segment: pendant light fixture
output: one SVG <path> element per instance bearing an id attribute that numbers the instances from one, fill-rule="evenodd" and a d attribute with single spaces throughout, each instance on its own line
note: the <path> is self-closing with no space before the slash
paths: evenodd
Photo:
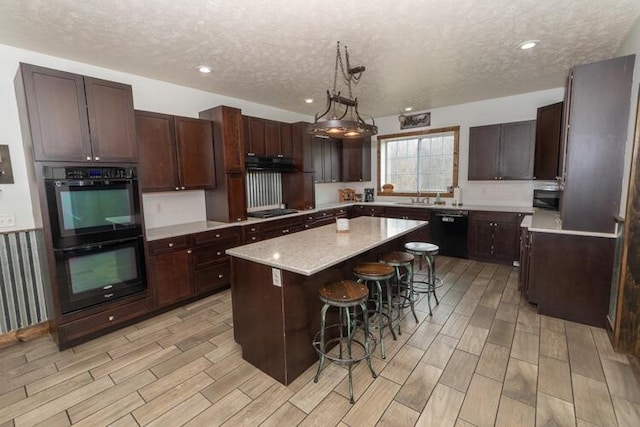
<path id="1" fill-rule="evenodd" d="M 351 67 L 347 48 L 345 45 L 345 61 L 343 62 L 340 47 L 340 43 L 338 40 L 337 45 L 333 87 L 332 91 L 327 90 L 327 109 L 321 114 L 316 114 L 314 123 L 308 132 L 314 135 L 342 139 L 351 139 L 367 137 L 377 134 L 377 128 L 372 117 L 371 124 L 365 122 L 358 111 L 358 101 L 352 94 L 352 84 L 357 85 L 365 70 L 364 66 Z M 348 97 L 344 97 L 337 88 L 339 72 L 348 90 Z"/>

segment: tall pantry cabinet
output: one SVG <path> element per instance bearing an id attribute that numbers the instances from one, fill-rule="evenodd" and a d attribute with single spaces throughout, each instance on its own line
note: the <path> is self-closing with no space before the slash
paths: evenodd
<path id="1" fill-rule="evenodd" d="M 561 159 L 561 213 L 563 229 L 610 233 L 615 231 L 615 218 L 619 213 L 630 103 L 630 97 L 635 55 L 631 55 L 579 66 L 570 70 L 564 104 L 564 117 Z"/>

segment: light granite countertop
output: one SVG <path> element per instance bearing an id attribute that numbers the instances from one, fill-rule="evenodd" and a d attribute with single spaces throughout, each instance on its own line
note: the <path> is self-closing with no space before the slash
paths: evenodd
<path id="1" fill-rule="evenodd" d="M 559 211 L 543 210 L 535 210 L 534 214 L 526 216 L 522 221 L 521 226 L 527 228 L 532 232 L 539 232 L 560 234 L 596 237 L 615 238 L 617 233 L 587 232 L 588 231 L 570 230 L 562 229 L 562 223 Z"/>
<path id="2" fill-rule="evenodd" d="M 525 213 L 532 213 L 532 207 L 518 207 L 495 205 L 465 205 L 461 206 L 443 205 L 435 205 L 413 204 L 401 202 L 374 202 L 368 203 L 360 202 L 356 203 L 348 202 L 336 202 L 332 203 L 320 204 L 315 209 L 299 211 L 299 212 L 287 215 L 263 219 L 251 217 L 244 221 L 228 223 L 209 221 L 203 221 L 152 228 L 145 229 L 145 237 L 147 241 L 150 241 L 190 234 L 209 231 L 221 228 L 230 227 L 242 226 L 254 223 L 265 222 L 300 215 L 304 215 L 330 209 L 339 208 L 343 208 L 355 205 L 380 206 L 391 207 L 406 207 L 437 210 L 466 210 Z"/>
<path id="3" fill-rule="evenodd" d="M 409 220 L 364 216 L 349 220 L 349 232 L 336 233 L 336 225 L 332 224 L 226 250 L 227 254 L 236 257 L 277 268 L 308 276 L 312 275 L 400 236 L 426 225 L 428 221 Z"/>

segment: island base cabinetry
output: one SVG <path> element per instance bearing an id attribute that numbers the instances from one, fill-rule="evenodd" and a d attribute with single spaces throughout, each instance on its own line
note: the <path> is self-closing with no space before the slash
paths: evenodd
<path id="1" fill-rule="evenodd" d="M 242 357 L 249 362 L 283 384 L 288 385 L 319 359 L 312 345 L 313 339 L 320 326 L 320 312 L 322 304 L 318 297 L 318 289 L 322 284 L 330 281 L 353 278 L 353 269 L 358 262 L 377 261 L 382 254 L 401 249 L 405 240 L 402 236 L 339 264 L 308 276 L 281 270 L 281 287 L 273 284 L 272 267 L 238 258 L 231 257 L 234 336 L 235 340 L 242 348 Z M 338 323 L 328 317 L 327 324 Z"/>

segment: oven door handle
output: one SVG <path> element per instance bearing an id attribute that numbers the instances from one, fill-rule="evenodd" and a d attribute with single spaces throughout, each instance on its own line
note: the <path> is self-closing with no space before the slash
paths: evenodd
<path id="1" fill-rule="evenodd" d="M 59 249 L 54 249 L 55 252 L 66 253 L 74 252 L 79 253 L 86 252 L 90 252 L 95 250 L 118 245 L 139 240 L 142 236 L 129 237 L 130 238 L 99 242 L 86 245 L 72 247 Z"/>

